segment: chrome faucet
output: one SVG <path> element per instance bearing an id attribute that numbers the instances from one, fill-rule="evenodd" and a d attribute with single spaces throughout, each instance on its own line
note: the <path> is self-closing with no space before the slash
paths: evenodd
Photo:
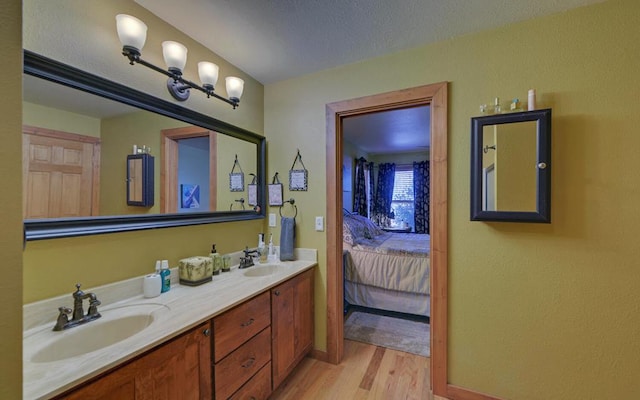
<path id="1" fill-rule="evenodd" d="M 254 256 L 259 256 L 259 252 L 256 250 L 249 250 L 247 245 L 243 251 L 244 253 L 244 257 L 240 257 L 240 261 L 239 268 L 242 269 L 254 266 L 253 257 Z"/>
<path id="2" fill-rule="evenodd" d="M 56 324 L 53 329 L 55 331 L 60 331 L 83 324 L 101 317 L 101 315 L 98 311 L 97 307 L 101 304 L 94 293 L 84 293 L 81 289 L 80 291 L 81 284 L 77 283 L 76 286 L 76 290 L 72 295 L 74 302 L 73 310 L 67 307 L 59 307 L 58 309 L 59 313 Z M 84 313 L 83 302 L 85 299 L 89 299 L 89 307 L 86 316 Z M 73 312 L 71 320 L 69 320 L 69 315 Z"/>

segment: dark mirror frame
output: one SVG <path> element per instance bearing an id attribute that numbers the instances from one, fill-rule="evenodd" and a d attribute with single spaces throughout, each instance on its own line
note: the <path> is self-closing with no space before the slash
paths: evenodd
<path id="1" fill-rule="evenodd" d="M 141 215 L 43 219 L 24 220 L 25 237 L 27 241 L 151 229 L 247 220 L 261 219 L 265 218 L 266 180 L 266 140 L 262 136 L 197 112 L 166 101 L 46 57 L 24 50 L 24 73 L 113 100 L 224 134 L 242 140 L 256 144 L 258 196 L 258 204 L 253 210 Z"/>
<path id="2" fill-rule="evenodd" d="M 475 117 L 471 119 L 471 207 L 470 220 L 475 221 L 531 222 L 542 223 L 551 223 L 551 109 L 537 110 Z M 483 173 L 482 163 L 483 147 L 483 130 L 484 126 L 524 122 L 533 121 L 537 122 L 536 150 L 537 154 L 537 170 L 536 211 L 484 211 L 482 199 Z"/>

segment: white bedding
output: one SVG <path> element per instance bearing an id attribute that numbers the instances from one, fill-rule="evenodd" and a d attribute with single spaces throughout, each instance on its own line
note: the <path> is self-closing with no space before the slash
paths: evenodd
<path id="1" fill-rule="evenodd" d="M 429 294 L 429 249 L 430 239 L 428 234 L 413 234 L 389 233 L 375 237 L 371 239 L 359 240 L 354 246 L 344 242 L 343 248 L 348 251 L 345 261 L 345 280 L 352 282 L 390 290 L 427 295 Z"/>

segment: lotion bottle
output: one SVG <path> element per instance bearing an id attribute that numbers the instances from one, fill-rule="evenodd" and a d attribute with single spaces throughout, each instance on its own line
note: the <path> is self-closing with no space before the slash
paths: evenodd
<path id="1" fill-rule="evenodd" d="M 161 265 L 160 276 L 161 274 L 162 287 L 161 292 L 164 293 L 169 291 L 170 289 L 170 283 L 171 273 L 169 269 L 168 260 L 162 260 Z"/>

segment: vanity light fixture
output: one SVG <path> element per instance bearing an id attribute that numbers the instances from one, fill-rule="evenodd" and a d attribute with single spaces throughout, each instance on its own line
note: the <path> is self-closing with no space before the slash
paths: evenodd
<path id="1" fill-rule="evenodd" d="M 236 77 L 226 77 L 226 88 L 229 99 L 219 95 L 214 92 L 218 77 L 219 67 L 214 63 L 203 61 L 198 63 L 198 73 L 202 86 L 197 84 L 182 77 L 182 72 L 186 63 L 187 49 L 184 45 L 173 41 L 163 41 L 162 46 L 164 59 L 167 66 L 167 71 L 142 59 L 141 52 L 146 40 L 147 26 L 138 18 L 124 14 L 118 14 L 116 18 L 118 36 L 123 46 L 122 54 L 129 59 L 131 66 L 137 63 L 170 77 L 167 81 L 167 87 L 171 95 L 178 101 L 184 101 L 188 99 L 190 94 L 190 89 L 195 89 L 205 93 L 208 97 L 214 97 L 231 105 L 235 109 L 238 105 L 243 91 L 244 81 Z"/>

